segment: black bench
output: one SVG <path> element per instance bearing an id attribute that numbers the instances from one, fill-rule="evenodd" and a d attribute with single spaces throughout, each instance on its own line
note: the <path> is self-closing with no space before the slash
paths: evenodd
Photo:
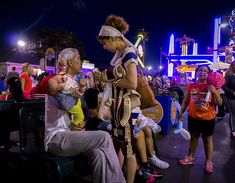
<path id="1" fill-rule="evenodd" d="M 19 128 L 19 124 L 18 122 L 19 117 L 17 105 L 16 101 L 12 100 L 7 100 L 9 101 L 0 101 L 0 142 L 1 152 L 7 151 L 7 148 L 8 150 L 10 144 L 9 143 L 10 131 L 13 131 L 18 129 Z"/>
<path id="2" fill-rule="evenodd" d="M 30 99 L 18 102 L 14 101 L 0 101 L 0 113 L 1 117 L 0 134 L 0 140 L 2 148 L 1 157 L 0 159 L 5 161 L 4 156 L 8 158 L 11 157 L 18 157 L 18 162 L 20 162 L 21 166 L 24 170 L 20 170 L 21 174 L 21 177 L 27 177 L 29 181 L 39 182 L 43 181 L 50 182 L 63 182 L 64 179 L 74 173 L 74 158 L 55 156 L 50 154 L 44 151 L 44 129 L 45 107 L 45 103 L 44 99 Z M 12 152 L 9 143 L 9 137 L 10 131 L 19 129 L 19 136 L 20 148 L 16 151 Z M 10 173 L 14 174 L 10 169 Z"/>

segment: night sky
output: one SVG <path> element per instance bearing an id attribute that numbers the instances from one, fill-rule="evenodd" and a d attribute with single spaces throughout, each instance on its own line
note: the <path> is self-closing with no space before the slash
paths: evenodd
<path id="1" fill-rule="evenodd" d="M 180 1 L 182 0 L 168 1 L 144 0 L 142 3 L 138 0 L 21 0 L 17 1 L 7 0 L 1 0 L 0 5 L 0 49 L 6 49 L 11 46 L 14 46 L 16 40 L 20 35 L 26 37 L 39 28 L 48 28 L 56 30 L 61 27 L 75 33 L 80 40 L 84 43 L 85 47 L 86 58 L 92 62 L 108 64 L 112 55 L 102 48 L 102 46 L 97 42 L 96 37 L 102 24 L 104 23 L 106 17 L 111 14 L 123 16 L 130 25 L 130 30 L 125 36 L 134 43 L 136 38 L 136 34 L 138 30 L 143 28 L 149 33 L 149 39 L 146 43 L 145 50 L 145 64 L 156 66 L 159 61 L 160 46 L 166 53 L 168 50 L 168 44 L 170 33 L 175 33 L 177 37 L 181 37 L 185 34 L 190 37 L 195 39 L 199 46 L 199 53 L 206 53 L 206 46 L 212 46 L 213 42 L 213 24 L 215 16 L 227 16 L 231 15 L 231 11 L 235 8 L 235 0 L 208 0 Z"/>

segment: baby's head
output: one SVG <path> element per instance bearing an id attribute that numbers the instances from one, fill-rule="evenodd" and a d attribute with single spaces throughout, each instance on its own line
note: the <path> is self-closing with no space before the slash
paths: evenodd
<path id="1" fill-rule="evenodd" d="M 53 74 L 51 75 L 50 75 L 44 78 L 40 83 L 40 87 L 43 93 L 45 93 L 49 95 L 55 95 L 60 91 L 64 89 L 66 81 L 64 76 L 63 75 L 59 75 Z"/>
<path id="2" fill-rule="evenodd" d="M 62 74 L 65 73 L 66 73 L 67 61 L 60 56 L 59 56 L 57 68 L 57 73 L 61 74 L 62 72 Z"/>

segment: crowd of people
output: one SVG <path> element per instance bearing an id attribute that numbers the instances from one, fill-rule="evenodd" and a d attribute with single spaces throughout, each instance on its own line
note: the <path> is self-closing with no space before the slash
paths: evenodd
<path id="1" fill-rule="evenodd" d="M 152 121 L 150 126 L 146 121 L 152 120 L 141 114 L 139 94 L 136 92 L 137 84 L 137 68 L 138 62 L 137 49 L 124 35 L 130 27 L 123 17 L 109 15 L 102 26 L 98 35 L 98 40 L 105 50 L 115 53 L 110 63 L 111 66 L 107 68 L 103 71 L 95 70 L 82 77 L 77 77 L 81 72 L 81 58 L 78 50 L 74 48 L 66 48 L 60 52 L 58 59 L 57 73 L 52 75 L 45 72 L 38 77 L 38 82 L 36 86 L 32 86 L 32 80 L 30 77 L 31 69 L 28 63 L 23 64 L 22 71 L 20 74 L 16 72 L 14 66 L 8 74 L 6 80 L 8 91 L 4 93 L 0 96 L 0 100 L 7 100 L 11 99 L 20 100 L 32 98 L 45 97 L 45 150 L 57 156 L 74 156 L 81 155 L 86 157 L 87 162 L 91 167 L 93 177 L 93 182 L 133 183 L 137 174 L 141 176 L 145 182 L 154 182 L 155 180 L 164 177 L 159 173 L 158 169 L 166 169 L 170 166 L 167 162 L 160 160 L 155 152 L 152 135 L 157 132 L 152 129 L 159 129 L 158 125 Z M 213 142 L 212 137 L 215 125 L 216 113 L 216 105 L 222 105 L 223 101 L 219 92 L 213 85 L 209 85 L 207 81 L 208 73 L 211 72 L 208 66 L 203 65 L 198 67 L 196 71 L 197 81 L 188 85 L 183 100 L 181 95 L 180 105 L 182 104 L 179 116 L 179 121 L 183 121 L 183 113 L 188 109 L 188 129 L 191 135 L 188 153 L 185 158 L 178 160 L 181 165 L 195 164 L 194 157 L 200 135 L 202 135 L 206 157 L 204 170 L 209 173 L 213 172 L 212 154 L 213 152 Z M 222 88 L 225 93 L 227 106 L 229 105 L 231 136 L 235 137 L 235 113 L 234 109 L 235 93 L 235 60 L 231 65 L 225 77 L 226 81 Z M 162 88 L 158 87 L 158 92 L 169 92 L 170 85 L 167 78 L 159 76 L 153 81 L 157 83 L 165 81 L 166 84 Z M 203 107 L 208 90 L 212 93 L 207 108 Z"/>

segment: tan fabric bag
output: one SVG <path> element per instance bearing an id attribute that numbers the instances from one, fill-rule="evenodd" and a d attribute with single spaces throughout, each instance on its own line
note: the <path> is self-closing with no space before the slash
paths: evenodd
<path id="1" fill-rule="evenodd" d="M 155 106 L 157 105 L 157 102 L 154 96 L 153 90 L 151 88 L 145 75 L 141 74 L 138 74 L 138 80 L 137 87 L 136 91 L 140 94 L 140 98 L 141 104 L 140 108 L 143 109 Z"/>

